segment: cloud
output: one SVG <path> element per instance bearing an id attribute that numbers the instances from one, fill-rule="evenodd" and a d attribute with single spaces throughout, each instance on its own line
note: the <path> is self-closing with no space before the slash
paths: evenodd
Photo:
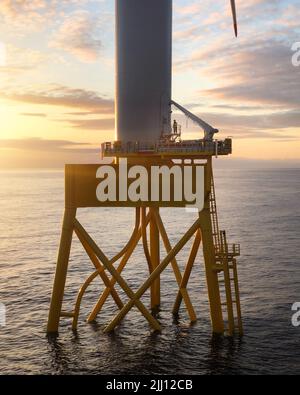
<path id="1" fill-rule="evenodd" d="M 80 109 L 91 114 L 110 114 L 114 113 L 114 101 L 110 99 L 101 96 L 93 91 L 71 88 L 61 85 L 50 84 L 39 90 L 34 91 L 26 90 L 9 90 L 1 92 L 0 96 L 1 98 L 29 104 L 56 106 Z"/>
<path id="2" fill-rule="evenodd" d="M 43 30 L 48 23 L 52 20 L 55 14 L 57 14 L 59 3 L 57 0 L 33 0 L 29 1 L 23 0 L 0 0 L 0 19 L 2 19 L 8 30 L 19 35 L 24 35 L 24 31 L 36 31 Z"/>
<path id="3" fill-rule="evenodd" d="M 35 138 L 27 138 L 23 139 L 0 139 L 0 168 L 63 168 L 66 163 L 100 163 L 100 147 L 95 148 L 90 144 L 78 143 L 73 141 L 63 140 L 55 140 Z"/>
<path id="4" fill-rule="evenodd" d="M 300 104 L 300 69 L 291 65 L 291 44 L 299 39 L 299 27 L 300 9 L 296 0 L 249 0 L 245 2 L 237 2 L 240 34 L 238 40 L 233 38 L 232 21 L 229 1 L 193 0 L 174 0 L 175 8 L 174 31 L 174 59 L 176 72 L 182 75 L 175 79 L 174 91 L 180 92 L 190 104 L 193 112 L 204 112 L 199 115 L 222 131 L 240 138 L 266 137 L 280 141 L 292 141 L 299 130 Z M 49 41 L 54 55 L 50 60 L 67 53 L 83 62 L 93 62 L 101 57 L 105 47 L 111 49 L 112 36 L 111 9 L 110 2 L 106 2 L 101 12 L 92 12 L 97 9 L 95 0 L 0 0 L 0 20 L 1 30 L 15 32 L 15 26 L 22 26 L 23 41 L 17 41 L 20 48 L 12 49 L 8 67 L 0 69 L 0 72 L 10 72 L 10 81 L 16 88 L 5 89 L 1 87 L 0 97 L 26 104 L 60 106 L 59 122 L 67 122 L 78 131 L 85 130 L 112 130 L 114 123 L 114 100 L 92 90 L 70 88 L 63 85 L 47 85 L 36 89 L 33 83 L 55 78 L 63 84 L 67 84 L 82 75 L 81 85 L 96 78 L 109 79 L 112 75 L 111 70 L 100 76 L 94 66 L 79 65 L 75 62 L 68 63 L 69 69 L 62 65 L 60 69 L 49 62 L 42 73 L 26 80 L 19 79 L 19 73 L 28 70 L 33 70 L 42 63 L 47 64 L 40 53 L 24 49 L 33 40 L 35 49 Z M 47 112 L 47 107 L 34 109 L 30 106 L 22 108 L 24 116 L 36 116 Z M 41 36 L 26 34 L 32 29 L 48 28 Z M 110 12 L 110 24 L 106 19 L 105 12 Z M 49 48 L 41 48 L 49 57 Z M 92 119 L 96 113 L 102 119 Z M 86 76 L 88 66 L 90 75 Z M 25 83 L 28 87 L 22 90 Z"/>
<path id="5" fill-rule="evenodd" d="M 250 0 L 246 2 L 238 2 L 237 6 L 238 10 L 240 34 L 238 40 L 228 39 L 232 32 L 228 28 L 226 17 L 230 17 L 230 8 L 226 2 L 217 0 L 214 7 L 208 1 L 204 0 L 199 6 L 196 1 L 189 6 L 182 6 L 180 15 L 185 14 L 189 17 L 175 34 L 175 43 L 176 37 L 180 39 L 190 36 L 193 42 L 183 44 L 188 47 L 188 51 L 180 52 L 175 63 L 175 71 L 180 73 L 195 72 L 213 83 L 218 88 L 200 91 L 203 98 L 227 101 L 226 105 L 243 101 L 253 105 L 264 103 L 269 106 L 277 105 L 289 108 L 299 108 L 300 74 L 300 68 L 293 67 L 291 63 L 292 52 L 291 47 L 294 41 L 299 41 L 299 28 L 300 8 L 291 0 L 284 2 L 277 0 Z M 211 32 L 205 32 L 205 39 L 203 39 L 203 32 L 209 25 Z M 196 34 L 199 39 L 197 47 L 193 44 Z M 226 15 L 222 15 L 222 10 L 226 11 Z M 201 24 L 202 30 L 197 28 Z"/>
<path id="6" fill-rule="evenodd" d="M 41 89 L 34 91 L 22 90 L 18 91 L 14 90 L 13 91 L 5 90 L 0 95 L 1 99 L 9 100 L 26 104 L 26 105 L 49 106 L 61 107 L 59 118 L 53 119 L 56 121 L 69 124 L 73 128 L 84 130 L 112 131 L 115 125 L 114 114 L 114 100 L 100 96 L 97 92 L 81 89 L 77 89 L 59 85 L 47 85 Z M 23 111 L 19 115 L 46 118 L 49 114 L 42 111 Z M 66 108 L 75 109 L 75 111 L 65 112 Z"/>
<path id="7" fill-rule="evenodd" d="M 289 47 L 277 41 L 273 40 L 274 41 L 262 42 L 259 48 L 250 45 L 246 48 L 231 54 L 233 56 L 228 57 L 221 54 L 218 64 L 212 65 L 211 70 L 212 73 L 217 73 L 221 67 L 223 80 L 228 82 L 222 87 L 207 90 L 203 92 L 205 95 L 220 99 L 257 103 L 263 103 L 269 105 L 278 105 L 288 108 L 296 108 L 300 109 L 300 69 L 293 66 L 291 62 L 292 53 Z"/>
<path id="8" fill-rule="evenodd" d="M 24 139 L 0 139 L 0 149 L 14 149 L 26 151 L 53 152 L 57 152 L 61 153 L 65 152 L 72 153 L 86 153 L 90 154 L 92 153 L 99 152 L 99 149 L 91 148 L 90 144 L 77 143 L 72 141 L 64 140 L 53 140 L 38 138 L 28 138 Z"/>
<path id="9" fill-rule="evenodd" d="M 99 36 L 99 30 L 101 22 L 100 18 L 96 17 L 85 11 L 76 11 L 67 17 L 56 33 L 55 32 L 49 44 L 50 47 L 62 50 L 74 56 L 78 59 L 84 62 L 94 62 L 100 57 L 102 48 L 102 42 Z"/>
<path id="10" fill-rule="evenodd" d="M 4 22 L 11 31 L 23 35 L 25 30 L 26 32 L 31 31 L 39 31 L 45 29 L 45 27 L 54 22 L 66 13 L 67 8 L 82 6 L 90 0 L 0 0 L 0 19 L 2 18 Z"/>
<path id="11" fill-rule="evenodd" d="M 269 138 L 281 140 L 300 140 L 300 135 L 296 135 L 290 131 L 293 130 L 295 131 L 300 130 L 300 111 L 293 110 L 295 111 L 283 111 L 266 114 L 255 114 L 251 115 L 220 113 L 202 113 L 197 115 L 215 127 L 219 129 L 222 134 L 228 133 L 236 138 Z M 181 121 L 184 126 L 184 118 L 180 115 L 176 117 Z M 196 130 L 193 126 L 193 129 L 196 134 Z M 197 133 L 199 133 L 199 128 L 197 128 Z"/>
<path id="12" fill-rule="evenodd" d="M 239 138 L 266 138 L 280 142 L 299 140 L 300 134 L 300 68 L 293 67 L 291 60 L 292 56 L 291 47 L 294 41 L 299 41 L 299 27 L 300 9 L 293 0 L 282 2 L 278 0 L 252 0 L 237 3 L 240 34 L 238 40 L 232 39 L 230 8 L 227 3 L 218 0 L 213 4 L 206 0 L 200 3 L 195 1 L 189 5 L 178 9 L 175 18 L 175 33 L 174 37 L 176 53 L 174 67 L 176 74 L 181 74 L 180 79 L 199 79 L 199 87 L 193 95 L 190 106 L 193 112 L 203 111 L 199 116 L 222 131 Z"/>
<path id="13" fill-rule="evenodd" d="M 16 77 L 16 74 L 23 73 L 23 72 L 35 70 L 39 65 L 44 64 L 49 60 L 49 56 L 39 51 L 27 48 L 22 48 L 9 44 L 5 46 L 6 48 L 6 58 L 5 65 L 0 68 L 0 73 L 4 73 Z"/>
<path id="14" fill-rule="evenodd" d="M 71 120 L 66 121 L 70 123 L 71 123 L 72 127 L 79 128 L 83 130 L 98 130 L 96 131 L 103 130 L 113 130 L 115 126 L 115 120 L 114 118 L 110 118 L 108 119 L 89 119 L 83 120 L 85 119 Z"/>
<path id="15" fill-rule="evenodd" d="M 189 41 L 197 39 L 198 40 L 202 38 L 200 37 L 204 37 L 204 33 L 201 28 L 193 26 L 184 30 L 178 30 L 174 32 L 173 37 L 173 38 L 175 41 L 177 43 L 184 40 Z"/>
<path id="16" fill-rule="evenodd" d="M 20 115 L 24 116 L 35 117 L 39 117 L 43 118 L 47 117 L 47 114 L 43 113 L 21 113 Z"/>

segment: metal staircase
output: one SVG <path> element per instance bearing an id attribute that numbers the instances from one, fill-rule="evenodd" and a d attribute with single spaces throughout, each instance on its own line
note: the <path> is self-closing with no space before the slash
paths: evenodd
<path id="1" fill-rule="evenodd" d="M 215 188 L 213 175 L 212 174 L 211 183 L 210 206 L 210 211 L 212 226 L 212 231 L 215 253 L 215 265 L 214 269 L 218 275 L 218 280 L 221 298 L 226 301 L 221 304 L 226 310 L 227 314 L 228 332 L 231 335 L 238 330 L 239 334 L 243 335 L 243 327 L 242 322 L 240 298 L 236 257 L 240 256 L 240 244 L 233 244 L 229 245 L 227 242 L 226 231 L 219 231 L 219 226 L 216 202 Z"/>

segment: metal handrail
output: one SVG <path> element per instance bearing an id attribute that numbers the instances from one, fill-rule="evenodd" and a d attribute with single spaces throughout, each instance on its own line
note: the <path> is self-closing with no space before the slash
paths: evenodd
<path id="1" fill-rule="evenodd" d="M 109 143 L 103 143 L 101 147 L 104 154 L 125 153 L 138 153 L 142 151 L 147 151 L 155 153 L 166 152 L 181 152 L 185 153 L 194 152 L 208 152 L 213 153 L 217 151 L 219 154 L 225 153 L 229 153 L 231 150 L 231 139 L 226 139 L 221 141 L 219 140 L 207 141 L 203 140 L 189 141 L 188 140 L 166 144 L 159 142 L 155 143 L 145 142 L 131 142 L 123 143 L 119 142 Z"/>
<path id="2" fill-rule="evenodd" d="M 228 255 L 233 255 L 238 256 L 242 253 L 241 252 L 240 244 L 228 244 L 227 247 Z M 222 247 L 223 246 L 215 246 L 215 250 L 216 254 L 220 255 L 225 254 L 225 252 Z"/>

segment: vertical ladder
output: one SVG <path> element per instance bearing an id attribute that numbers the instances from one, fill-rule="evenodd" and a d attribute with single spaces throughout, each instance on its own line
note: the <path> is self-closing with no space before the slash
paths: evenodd
<path id="1" fill-rule="evenodd" d="M 219 227 L 214 180 L 213 174 L 211 180 L 210 210 L 212 225 L 212 232 L 215 251 L 216 266 L 215 269 L 218 274 L 223 274 L 223 279 L 218 278 L 219 286 L 224 285 L 225 301 L 222 305 L 226 307 L 228 320 L 228 332 L 231 337 L 237 328 L 241 336 L 243 333 L 243 329 L 241 311 L 240 297 L 236 257 L 240 255 L 240 246 L 234 244 L 230 246 L 228 245 L 225 231 L 219 231 Z"/>
<path id="2" fill-rule="evenodd" d="M 226 302 L 221 304 L 227 308 L 228 324 L 228 331 L 230 335 L 234 335 L 233 334 L 237 328 L 241 336 L 243 333 L 243 329 L 241 311 L 240 297 L 238 277 L 237 266 L 237 262 L 235 258 L 240 252 L 233 247 L 230 251 L 228 245 L 225 231 L 221 231 L 220 234 L 221 246 L 221 250 L 217 257 L 221 265 L 221 269 L 220 273 L 223 273 L 224 277 L 224 280 L 219 280 L 219 283 L 224 284 L 225 290 L 225 296 Z M 234 305 L 235 307 L 235 313 L 234 310 Z"/>
<path id="3" fill-rule="evenodd" d="M 219 229 L 218 216 L 216 204 L 216 197 L 213 172 L 211 178 L 211 183 L 210 204 L 210 213 L 212 222 L 213 240 L 215 249 L 215 253 L 216 253 L 220 250 L 221 242 Z"/>

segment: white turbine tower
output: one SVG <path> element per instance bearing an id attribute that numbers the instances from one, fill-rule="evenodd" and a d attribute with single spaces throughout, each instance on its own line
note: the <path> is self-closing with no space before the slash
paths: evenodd
<path id="1" fill-rule="evenodd" d="M 116 140 L 124 142 L 135 141 L 151 142 L 159 140 L 162 133 L 168 134 L 171 130 L 172 78 L 172 12 L 173 0 L 116 0 L 116 55 L 117 59 L 116 68 Z M 233 17 L 235 34 L 237 35 L 237 22 L 235 1 L 231 0 L 231 5 Z M 214 129 L 198 118 L 197 122 L 200 126 L 206 124 L 205 136 L 213 136 Z"/>

